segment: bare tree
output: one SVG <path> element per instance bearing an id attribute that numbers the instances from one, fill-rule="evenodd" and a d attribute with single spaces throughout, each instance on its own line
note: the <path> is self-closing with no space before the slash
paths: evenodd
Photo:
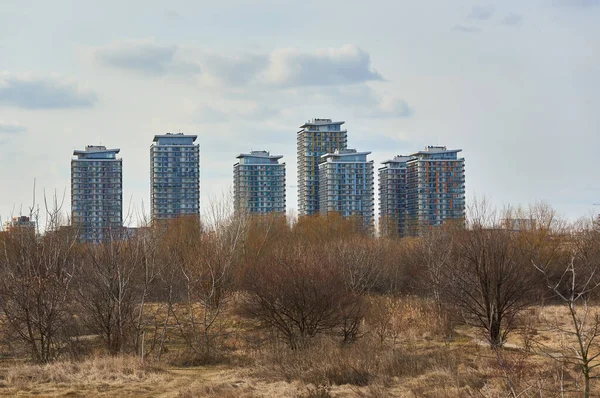
<path id="1" fill-rule="evenodd" d="M 245 238 L 247 219 L 246 214 L 234 214 L 231 200 L 224 195 L 221 201 L 212 200 L 203 224 L 196 218 L 180 219 L 170 225 L 168 233 L 171 237 L 169 241 L 175 244 L 168 247 L 171 271 L 165 273 L 169 294 L 168 317 L 172 317 L 178 330 L 188 349 L 195 355 L 196 359 L 210 359 L 216 351 L 218 341 L 225 329 L 223 314 L 224 309 L 232 295 Z M 171 300 L 179 304 L 175 305 L 170 304 Z M 166 331 L 166 322 L 162 333 Z"/>
<path id="2" fill-rule="evenodd" d="M 444 226 L 429 231 L 423 235 L 419 241 L 418 252 L 419 259 L 418 263 L 421 269 L 418 280 L 422 284 L 419 287 L 429 293 L 433 298 L 436 308 L 439 325 L 445 324 L 447 314 L 444 301 L 442 296 L 447 287 L 449 280 L 444 274 L 453 267 L 455 258 L 456 242 L 454 241 L 455 235 L 450 227 Z"/>
<path id="3" fill-rule="evenodd" d="M 518 247 L 518 233 L 500 228 L 494 214 L 489 212 L 485 203 L 476 204 L 472 213 L 474 217 L 467 220 L 467 229 L 455 230 L 456 254 L 453 263 L 445 267 L 444 274 L 448 281 L 447 293 L 451 303 L 459 308 L 467 322 L 485 332 L 485 336 L 492 348 L 503 346 L 507 336 L 515 326 L 515 317 L 530 301 L 532 277 L 527 271 Z"/>
<path id="4" fill-rule="evenodd" d="M 232 216 L 227 223 L 219 223 L 216 229 L 201 234 L 199 241 L 189 251 L 181 265 L 181 273 L 184 283 L 184 289 L 183 314 L 175 314 L 178 326 L 188 346 L 194 353 L 203 357 L 210 357 L 216 345 L 216 341 L 222 334 L 225 325 L 221 323 L 224 308 L 232 294 L 239 251 L 243 243 L 244 226 L 244 219 Z"/>
<path id="5" fill-rule="evenodd" d="M 242 301 L 242 310 L 244 314 L 261 322 L 264 326 L 275 329 L 291 349 L 298 349 L 306 346 L 312 338 L 322 333 L 338 330 L 359 300 L 360 296 L 350 291 L 345 284 L 344 272 L 336 262 L 330 261 L 331 255 L 325 246 L 292 245 L 286 242 L 270 252 L 261 262 L 253 264 L 252 268 L 247 271 L 243 286 L 246 292 Z"/>
<path id="6" fill-rule="evenodd" d="M 76 297 L 82 311 L 82 320 L 91 332 L 101 336 L 109 352 L 113 354 L 124 353 L 134 343 L 136 327 L 139 323 L 143 312 L 143 307 L 149 275 L 145 273 L 149 269 L 143 269 L 146 261 L 142 238 L 127 237 L 123 239 L 112 239 L 100 244 L 87 245 L 87 249 L 85 266 L 78 280 Z M 141 311 L 138 315 L 138 324 L 135 315 L 136 310 Z"/>
<path id="7" fill-rule="evenodd" d="M 16 340 L 28 347 L 32 360 L 39 362 L 48 362 L 57 358 L 69 344 L 69 337 L 66 329 L 70 323 L 71 313 L 72 281 L 79 268 L 79 264 L 75 255 L 76 240 L 72 237 L 62 235 L 59 230 L 61 223 L 61 207 L 55 195 L 52 206 L 46 202 L 46 235 L 40 238 L 33 230 L 15 230 L 3 234 L 0 240 L 2 253 L 0 257 L 0 306 L 4 315 L 2 326 L 9 328 Z"/>
<path id="8" fill-rule="evenodd" d="M 352 343 L 359 337 L 361 324 L 367 310 L 368 303 L 362 298 L 370 292 L 381 277 L 383 254 L 382 246 L 385 246 L 387 242 L 378 242 L 369 237 L 357 235 L 350 238 L 331 243 L 325 246 L 326 251 L 329 255 L 328 266 L 341 270 L 348 297 L 354 297 L 340 308 L 340 332 L 344 343 Z"/>
<path id="9" fill-rule="evenodd" d="M 557 320 L 549 324 L 550 330 L 557 332 L 561 338 L 560 347 L 556 348 L 537 342 L 542 352 L 563 364 L 572 365 L 580 372 L 583 378 L 583 396 L 587 398 L 591 393 L 591 380 L 600 378 L 597 369 L 600 365 L 600 313 L 597 307 L 590 305 L 590 301 L 598 299 L 600 290 L 600 231 L 591 224 L 586 223 L 574 231 L 570 242 L 566 243 L 567 254 L 563 271 L 557 277 L 549 267 L 544 264 L 533 263 L 535 267 L 544 277 L 548 287 L 555 297 L 561 301 L 568 312 L 568 320 L 566 324 Z"/>

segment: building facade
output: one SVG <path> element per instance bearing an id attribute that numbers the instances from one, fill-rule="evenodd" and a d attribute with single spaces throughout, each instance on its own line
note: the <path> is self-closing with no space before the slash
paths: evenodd
<path id="1" fill-rule="evenodd" d="M 184 215 L 194 215 L 199 216 L 200 202 L 200 188 L 199 184 L 200 166 L 200 160 L 199 145 L 194 143 L 197 138 L 197 135 L 187 135 L 180 133 L 169 133 L 164 135 L 156 135 L 153 140 L 154 144 L 150 148 L 151 203 L 151 216 L 153 221 L 175 218 Z"/>
<path id="2" fill-rule="evenodd" d="M 382 162 L 383 167 L 379 168 L 378 172 L 379 180 L 379 226 L 380 234 L 387 237 L 404 236 L 407 232 L 407 196 L 408 192 L 407 185 L 407 162 L 412 158 L 408 156 L 397 156 L 392 159 Z"/>
<path id="3" fill-rule="evenodd" d="M 36 222 L 32 220 L 27 216 L 20 216 L 18 217 L 14 217 L 9 221 L 4 222 L 4 230 L 8 232 L 15 231 L 24 231 L 36 233 Z"/>
<path id="4" fill-rule="evenodd" d="M 71 201 L 72 223 L 81 241 L 97 243 L 120 236 L 123 222 L 122 205 L 122 159 L 116 157 L 121 149 L 108 149 L 103 146 L 86 146 L 85 150 L 74 150 L 73 155 L 77 157 L 71 160 Z"/>
<path id="5" fill-rule="evenodd" d="M 420 151 L 410 155 L 410 159 L 407 163 L 407 223 L 412 233 L 419 233 L 429 228 L 441 225 L 444 221 L 452 219 L 459 220 L 464 220 L 465 214 L 465 163 L 464 158 L 459 158 L 457 154 L 463 150 L 449 150 L 443 146 L 427 146 L 424 151 Z"/>
<path id="6" fill-rule="evenodd" d="M 343 121 L 333 121 L 330 119 L 314 119 L 302 125 L 297 133 L 298 191 L 298 212 L 300 216 L 310 215 L 319 213 L 319 164 L 323 155 L 329 153 L 333 153 L 347 148 L 347 131 L 342 129 Z"/>
<path id="7" fill-rule="evenodd" d="M 278 163 L 282 156 L 272 156 L 268 151 L 254 151 L 236 156 L 239 162 L 234 165 L 234 206 L 236 211 L 254 214 L 280 213 L 285 215 L 286 207 L 286 180 L 285 163 Z"/>
<path id="8" fill-rule="evenodd" d="M 500 220 L 500 227 L 507 230 L 516 232 L 525 231 L 531 231 L 536 230 L 537 226 L 536 220 L 532 218 L 505 218 Z"/>
<path id="9" fill-rule="evenodd" d="M 319 183 L 320 187 L 319 196 L 319 208 L 321 214 L 335 212 L 346 218 L 359 216 L 365 229 L 372 232 L 374 228 L 374 168 L 373 161 L 366 160 L 370 152 L 358 152 L 352 148 L 338 151 L 320 156 L 322 161 L 319 165 Z"/>

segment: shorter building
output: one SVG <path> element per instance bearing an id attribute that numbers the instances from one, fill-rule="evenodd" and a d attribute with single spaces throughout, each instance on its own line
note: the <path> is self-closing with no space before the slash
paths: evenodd
<path id="1" fill-rule="evenodd" d="M 501 228 L 516 232 L 523 231 L 532 231 L 536 229 L 537 224 L 535 219 L 521 218 L 505 218 L 500 221 Z"/>
<path id="2" fill-rule="evenodd" d="M 27 231 L 36 232 L 36 222 L 32 220 L 27 216 L 21 216 L 17 217 L 14 217 L 9 221 L 4 222 L 4 230 L 7 232 L 20 230 L 18 231 Z"/>
<path id="3" fill-rule="evenodd" d="M 367 156 L 372 152 L 358 152 L 354 149 L 345 149 L 322 155 L 319 167 L 319 206 L 321 214 L 335 212 L 346 218 L 353 217 L 360 217 L 363 227 L 372 233 L 374 229 L 374 166 L 372 160 L 367 160 Z"/>
<path id="4" fill-rule="evenodd" d="M 151 205 L 151 213 L 152 221 L 175 218 L 181 216 L 190 215 L 199 216 L 200 196 L 199 176 L 200 170 L 200 158 L 199 145 L 194 143 L 197 138 L 197 135 L 185 135 L 181 133 L 169 133 L 162 135 L 156 135 L 150 148 Z"/>
<path id="5" fill-rule="evenodd" d="M 254 214 L 281 213 L 285 215 L 286 207 L 286 176 L 285 163 L 279 163 L 282 155 L 271 155 L 266 151 L 252 151 L 248 153 L 243 153 L 237 156 L 238 162 L 233 166 L 234 182 L 234 207 L 236 211 Z"/>
<path id="6" fill-rule="evenodd" d="M 382 162 L 383 166 L 378 170 L 379 182 L 379 224 L 380 234 L 387 237 L 404 236 L 407 232 L 407 162 L 412 158 L 408 156 L 397 156 L 392 159 Z"/>
<path id="7" fill-rule="evenodd" d="M 411 159 L 407 163 L 407 223 L 411 233 L 420 233 L 425 230 L 442 224 L 447 220 L 465 220 L 465 163 L 464 158 L 459 158 L 458 154 L 461 150 L 449 150 L 444 146 L 428 146 L 424 150 L 409 155 Z"/>
<path id="8" fill-rule="evenodd" d="M 71 160 L 71 198 L 72 224 L 75 228 L 80 240 L 87 242 L 100 242 L 114 238 L 121 235 L 122 225 L 122 159 L 115 157 L 121 149 L 108 149 L 103 146 L 86 146 L 85 150 L 74 150 L 73 155 L 77 157 Z"/>

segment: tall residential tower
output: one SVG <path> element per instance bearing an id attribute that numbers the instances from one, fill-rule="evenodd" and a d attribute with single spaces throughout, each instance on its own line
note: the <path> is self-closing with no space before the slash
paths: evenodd
<path id="1" fill-rule="evenodd" d="M 322 161 L 319 165 L 319 182 L 320 214 L 335 212 L 347 218 L 355 216 L 360 218 L 365 229 L 372 232 L 374 228 L 374 169 L 373 162 L 366 159 L 371 152 L 358 152 L 354 149 L 346 149 L 325 154 L 321 157 Z"/>
<path id="2" fill-rule="evenodd" d="M 285 214 L 286 204 L 285 188 L 286 184 L 285 169 L 285 163 L 278 163 L 282 156 L 271 156 L 269 152 L 265 151 L 252 151 L 248 154 L 241 154 L 237 156 L 239 162 L 234 165 L 234 207 L 236 211 L 246 211 L 252 214 L 264 214 L 273 212 Z"/>
<path id="3" fill-rule="evenodd" d="M 404 236 L 406 232 L 407 210 L 407 162 L 412 158 L 408 156 L 397 156 L 392 159 L 382 162 L 383 166 L 378 170 L 379 182 L 379 228 L 381 236 Z"/>
<path id="4" fill-rule="evenodd" d="M 122 159 L 115 157 L 121 149 L 108 149 L 103 146 L 86 146 L 85 150 L 74 150 L 73 155 L 77 157 L 71 160 L 71 193 L 72 223 L 82 241 L 91 242 L 101 242 L 119 236 L 122 232 Z"/>
<path id="5" fill-rule="evenodd" d="M 464 158 L 459 158 L 458 154 L 461 150 L 449 150 L 443 146 L 427 146 L 424 151 L 420 151 L 410 155 L 411 159 L 407 163 L 407 219 L 410 227 L 414 232 L 418 233 L 428 228 L 441 225 L 444 221 L 452 219 L 459 220 L 464 220 L 465 214 L 465 163 Z"/>
<path id="6" fill-rule="evenodd" d="M 194 143 L 197 137 L 196 135 L 185 135 L 181 133 L 170 133 L 163 135 L 155 135 L 154 143 L 150 148 L 151 200 L 152 221 L 174 218 L 184 215 L 194 215 L 199 216 L 200 195 L 199 178 L 200 169 L 199 164 L 199 145 Z"/>
<path id="7" fill-rule="evenodd" d="M 335 122 L 330 119 L 314 119 L 302 125 L 297 133 L 298 191 L 298 211 L 300 216 L 315 214 L 319 212 L 319 164 L 323 155 L 327 153 L 333 153 L 337 150 L 342 150 L 347 148 L 347 131 L 342 129 L 343 121 L 337 121 Z"/>

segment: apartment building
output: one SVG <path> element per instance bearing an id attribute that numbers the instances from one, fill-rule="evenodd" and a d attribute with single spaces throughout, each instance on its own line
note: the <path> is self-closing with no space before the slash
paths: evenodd
<path id="1" fill-rule="evenodd" d="M 343 121 L 332 121 L 332 119 L 313 119 L 300 126 L 301 130 L 297 132 L 298 208 L 298 212 L 300 216 L 316 214 L 319 213 L 319 164 L 322 160 L 322 156 L 328 153 L 333 153 L 347 148 L 347 130 L 342 129 Z"/>
<path id="2" fill-rule="evenodd" d="M 391 237 L 396 236 L 404 236 L 407 232 L 407 196 L 408 192 L 407 181 L 407 171 L 408 169 L 407 162 L 412 158 L 408 156 L 397 156 L 392 159 L 382 162 L 382 167 L 378 169 L 379 185 L 379 228 L 381 236 Z"/>
<path id="3" fill-rule="evenodd" d="M 197 135 L 187 135 L 180 133 L 168 133 L 163 135 L 156 135 L 150 148 L 151 203 L 151 216 L 153 221 L 175 218 L 184 215 L 192 215 L 199 216 L 200 202 L 200 188 L 199 184 L 200 164 L 200 158 L 199 145 L 194 143 L 197 138 Z"/>
<path id="4" fill-rule="evenodd" d="M 252 151 L 248 153 L 243 153 L 237 156 L 238 162 L 233 166 L 234 172 L 234 207 L 236 211 L 254 214 L 280 213 L 285 215 L 286 207 L 286 176 L 285 163 L 278 163 L 283 156 L 279 155 L 272 155 L 267 151 Z"/>
<path id="5" fill-rule="evenodd" d="M 84 150 L 74 150 L 73 155 L 77 157 L 71 160 L 71 200 L 72 224 L 81 241 L 96 243 L 115 238 L 120 236 L 123 222 L 122 205 L 122 159 L 116 157 L 121 149 L 108 149 L 104 146 L 86 146 Z"/>
<path id="6" fill-rule="evenodd" d="M 365 229 L 372 232 L 374 228 L 374 168 L 373 161 L 366 158 L 372 152 L 359 152 L 354 149 L 344 149 L 322 155 L 319 167 L 319 207 L 321 215 L 333 212 L 338 213 L 344 217 L 359 217 Z"/>
<path id="7" fill-rule="evenodd" d="M 465 214 L 465 159 L 457 156 L 462 149 L 450 150 L 443 146 L 428 146 L 424 150 L 409 155 L 411 159 L 407 161 L 407 221 L 412 233 L 418 233 L 428 228 L 438 226 L 447 220 L 453 219 L 458 220 L 464 220 Z"/>

